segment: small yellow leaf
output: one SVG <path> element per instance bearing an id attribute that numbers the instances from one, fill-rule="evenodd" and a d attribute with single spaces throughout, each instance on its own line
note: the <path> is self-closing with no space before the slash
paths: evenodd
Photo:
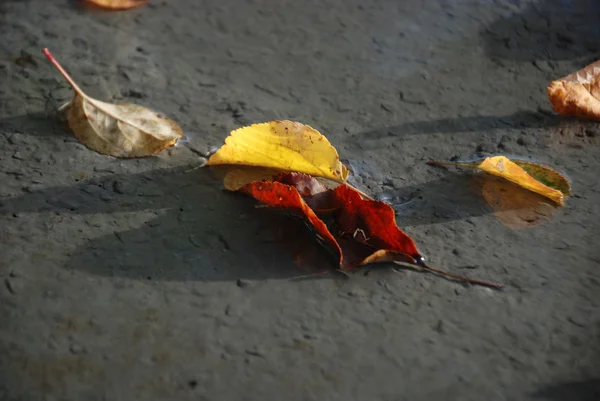
<path id="1" fill-rule="evenodd" d="M 485 159 L 478 167 L 482 170 L 494 175 L 496 175 L 521 186 L 531 191 L 547 197 L 560 205 L 564 205 L 564 194 L 560 191 L 549 187 L 541 183 L 528 174 L 525 170 L 509 159 L 503 156 L 498 156 Z"/>
<path id="2" fill-rule="evenodd" d="M 475 168 L 480 169 L 490 174 L 501 177 L 518 185 L 526 189 L 546 197 L 552 200 L 560 206 L 564 206 L 564 197 L 570 195 L 570 187 L 567 180 L 554 170 L 544 166 L 529 162 L 517 162 L 523 164 L 523 166 L 534 174 L 536 178 L 531 175 L 523 168 L 516 163 L 504 156 L 487 157 L 481 162 L 468 163 L 452 162 L 444 162 L 430 161 L 429 164 L 438 165 L 451 165 Z M 553 188 L 539 181 L 545 181 L 548 185 L 557 184 L 556 186 L 566 191 L 565 193 L 558 189 Z"/>
<path id="3" fill-rule="evenodd" d="M 206 165 L 221 165 L 225 164 L 242 165 L 271 168 L 279 171 L 298 172 L 329 179 L 338 182 L 345 182 L 348 175 L 348 170 L 340 161 L 337 151 L 323 135 L 311 127 L 300 123 L 286 120 L 282 121 L 273 121 L 249 126 L 234 130 L 226 140 L 224 146 L 211 156 Z"/>
<path id="4" fill-rule="evenodd" d="M 94 99 L 86 95 L 53 57 L 48 50 L 44 49 L 46 55 L 74 89 L 75 95 L 67 110 L 67 121 L 75 137 L 86 146 L 100 153 L 117 157 L 140 157 L 154 154 L 167 147 L 174 145 L 183 135 L 181 128 L 174 122 L 161 114 L 146 108 L 132 104 L 111 104 Z"/>

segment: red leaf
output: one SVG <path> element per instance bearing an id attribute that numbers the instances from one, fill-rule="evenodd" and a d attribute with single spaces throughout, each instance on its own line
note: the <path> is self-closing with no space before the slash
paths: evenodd
<path id="1" fill-rule="evenodd" d="M 333 190 L 327 190 L 311 176 L 298 173 L 281 173 L 275 177 L 276 182 L 251 182 L 240 190 L 250 195 L 265 205 L 286 209 L 297 214 L 303 214 L 321 237 L 337 251 L 340 256 L 339 264 L 342 269 L 349 269 L 371 263 L 396 260 L 412 263 L 422 259 L 411 238 L 396 226 L 393 209 L 387 204 L 377 201 L 363 200 L 359 193 L 345 185 L 341 185 Z M 321 211 L 335 210 L 335 220 L 338 228 L 333 234 L 327 226 L 316 214 L 309 204 Z M 305 198 L 300 196 L 298 187 Z"/>
<path id="2" fill-rule="evenodd" d="M 408 255 L 420 263 L 423 259 L 411 238 L 396 226 L 395 213 L 391 206 L 383 202 L 363 199 L 359 193 L 346 185 L 340 185 L 332 191 L 336 204 L 340 206 L 337 213 L 337 221 L 341 236 L 351 237 L 356 241 L 366 244 L 377 250 L 385 250 Z"/>

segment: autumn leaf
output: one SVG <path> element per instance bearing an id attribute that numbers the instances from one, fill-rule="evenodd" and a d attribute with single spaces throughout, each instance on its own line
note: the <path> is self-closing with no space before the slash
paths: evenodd
<path id="1" fill-rule="evenodd" d="M 322 177 L 338 183 L 346 183 L 348 175 L 348 170 L 344 164 L 340 162 L 338 152 L 321 133 L 307 125 L 286 120 L 281 121 L 277 120 L 240 128 L 231 132 L 230 136 L 226 138 L 225 145 L 212 155 L 205 166 L 228 165 L 241 165 L 267 168 L 287 172 L 298 172 L 317 177 Z M 369 198 L 369 196 L 361 192 L 362 196 Z"/>
<path id="2" fill-rule="evenodd" d="M 596 120 L 600 120 L 600 61 L 596 61 L 588 66 L 565 77 L 551 82 L 547 89 L 549 99 L 557 113 L 568 116 L 572 116 Z"/>
<path id="3" fill-rule="evenodd" d="M 132 104 L 111 104 L 94 99 L 85 94 L 46 48 L 43 52 L 53 64 L 57 68 L 74 90 L 75 94 L 67 110 L 67 121 L 75 137 L 82 143 L 91 149 L 103 154 L 119 157 L 140 157 L 154 154 L 167 147 L 174 145 L 177 140 L 183 136 L 181 128 L 174 122 L 161 114 L 146 108 Z"/>
<path id="4" fill-rule="evenodd" d="M 240 188 L 241 192 L 248 194 L 267 206 L 283 209 L 304 217 L 322 242 L 336 252 L 339 257 L 339 267 L 344 270 L 351 269 L 373 263 L 392 262 L 410 265 L 426 269 L 450 278 L 498 288 L 502 287 L 495 284 L 453 275 L 427 266 L 412 239 L 396 225 L 394 211 L 390 206 L 383 202 L 363 199 L 360 193 L 345 184 L 340 185 L 334 189 L 324 189 L 313 177 L 298 173 L 280 173 L 271 181 L 253 181 Z M 328 213 L 333 212 L 332 222 L 326 224 L 317 211 L 309 206 L 313 197 L 320 197 L 315 207 L 329 205 L 323 211 Z"/>
<path id="5" fill-rule="evenodd" d="M 226 140 L 225 145 L 212 155 L 206 164 L 208 166 L 212 165 L 229 164 L 267 167 L 283 171 L 298 172 L 330 179 L 337 182 L 344 182 L 348 174 L 347 168 L 340 161 L 336 150 L 323 135 L 311 127 L 300 123 L 284 120 L 251 125 L 234 130 Z"/>
<path id="6" fill-rule="evenodd" d="M 116 10 L 121 10 L 128 9 L 140 6 L 148 2 L 148 0 L 83 0 L 84 2 L 95 6 L 107 9 Z"/>
<path id="7" fill-rule="evenodd" d="M 565 196 L 570 196 L 570 186 L 566 178 L 559 173 L 549 167 L 539 164 L 531 162 L 512 161 L 504 156 L 487 157 L 482 161 L 471 162 L 467 163 L 455 162 L 430 161 L 428 164 L 433 165 L 451 165 L 464 167 L 477 168 L 493 175 L 498 176 L 514 183 L 526 189 L 546 197 L 550 199 L 559 205 L 563 207 Z"/>

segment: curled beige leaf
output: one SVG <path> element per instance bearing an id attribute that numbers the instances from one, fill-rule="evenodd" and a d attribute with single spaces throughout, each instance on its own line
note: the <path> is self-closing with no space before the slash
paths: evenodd
<path id="1" fill-rule="evenodd" d="M 600 120 L 600 61 L 596 61 L 582 69 L 559 80 L 552 81 L 547 89 L 550 101 L 555 111 L 560 114 L 567 116 L 572 116 L 589 119 Z"/>
<path id="2" fill-rule="evenodd" d="M 75 137 L 82 143 L 91 149 L 103 154 L 119 157 L 140 157 L 152 155 L 167 147 L 174 145 L 183 135 L 181 128 L 173 121 L 161 114 L 141 106 L 133 104 L 111 104 L 94 99 L 86 95 L 53 57 L 48 50 L 44 49 L 46 55 L 74 89 L 75 95 L 67 111 L 67 121 Z"/>

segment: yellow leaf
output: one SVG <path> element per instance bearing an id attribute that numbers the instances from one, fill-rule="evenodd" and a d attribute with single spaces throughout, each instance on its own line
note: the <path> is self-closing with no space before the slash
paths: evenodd
<path id="1" fill-rule="evenodd" d="M 348 170 L 340 161 L 337 151 L 323 135 L 311 127 L 300 123 L 285 120 L 283 121 L 273 121 L 249 126 L 234 130 L 226 140 L 224 146 L 211 156 L 206 165 L 217 165 L 230 164 L 272 168 L 280 171 L 299 172 L 332 180 L 338 182 L 345 182 L 348 175 Z"/>
<path id="2" fill-rule="evenodd" d="M 526 168 L 535 173 L 536 178 L 532 177 L 527 171 L 516 163 L 504 156 L 487 157 L 481 162 L 467 163 L 430 161 L 429 164 L 438 165 L 451 165 L 475 168 L 480 169 L 490 174 L 501 177 L 531 191 L 546 197 L 552 200 L 560 206 L 564 206 L 564 199 L 570 192 L 564 194 L 561 190 L 553 188 L 537 180 L 537 178 L 543 181 L 544 173 L 546 174 L 546 182 L 550 184 L 558 182 L 559 186 L 570 191 L 570 187 L 567 180 L 555 171 L 544 166 L 529 162 L 521 162 Z M 562 180 L 556 179 L 557 174 Z M 567 186 L 565 187 L 565 181 Z"/>
<path id="3" fill-rule="evenodd" d="M 146 108 L 132 104 L 111 104 L 94 99 L 85 94 L 62 67 L 54 58 L 46 48 L 44 53 L 74 89 L 75 93 L 67 111 L 67 121 L 75 137 L 86 146 L 100 153 L 118 157 L 139 157 L 151 155 L 175 144 L 177 140 L 183 136 L 181 128 L 173 121 L 161 114 Z"/>

